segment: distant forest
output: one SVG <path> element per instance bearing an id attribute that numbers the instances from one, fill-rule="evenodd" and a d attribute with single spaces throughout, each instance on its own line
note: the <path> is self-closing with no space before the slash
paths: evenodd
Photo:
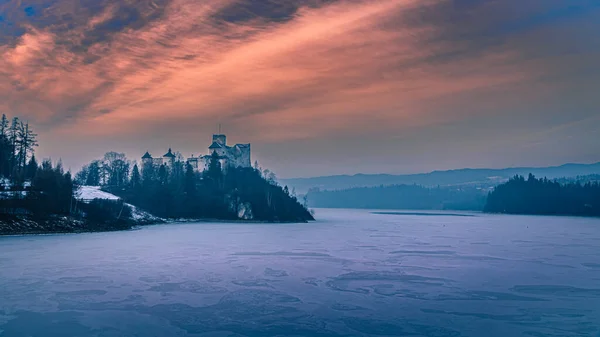
<path id="1" fill-rule="evenodd" d="M 371 187 L 361 187 L 332 191 L 315 189 L 311 189 L 307 195 L 310 207 L 335 208 L 395 209 L 430 210 L 468 210 L 495 213 L 554 215 L 600 216 L 600 175 L 590 175 L 550 180 L 546 178 L 538 179 L 530 173 L 528 178 L 518 175 L 492 189 L 482 189 L 468 186 L 454 187 L 438 187 L 432 188 L 416 185 L 398 185 Z"/>
<path id="2" fill-rule="evenodd" d="M 135 163 L 130 162 L 123 153 L 108 152 L 102 160 L 97 160 L 84 167 L 76 176 L 77 183 L 84 185 L 102 186 L 102 189 L 120 197 L 126 202 L 163 218 L 188 218 L 192 219 L 207 218 L 233 220 L 237 219 L 282 222 L 302 222 L 314 219 L 305 204 L 299 201 L 293 192 L 278 184 L 274 175 L 268 170 L 263 170 L 256 164 L 254 168 L 222 168 L 217 154 L 213 153 L 208 169 L 203 172 L 198 172 L 178 156 L 171 166 L 163 164 L 157 167 L 151 163 L 145 164 L 140 167 Z"/>
<path id="3" fill-rule="evenodd" d="M 394 209 L 433 210 L 482 210 L 485 204 L 487 191 L 471 187 L 452 188 L 448 187 L 429 188 L 417 185 L 390 185 L 392 186 L 363 187 L 332 191 L 323 191 L 316 189 L 310 189 L 307 195 L 310 207 L 336 208 Z"/>
<path id="4" fill-rule="evenodd" d="M 312 188 L 331 191 L 349 189 L 359 187 L 373 187 L 397 185 L 411 185 L 415 184 L 429 188 L 441 187 L 464 186 L 487 189 L 507 181 L 516 175 L 522 175 L 526 176 L 530 173 L 540 177 L 546 177 L 550 179 L 560 179 L 564 177 L 570 177 L 594 175 L 600 174 L 600 162 L 592 164 L 565 164 L 560 166 L 535 168 L 536 167 L 522 167 L 498 169 L 460 169 L 444 171 L 435 171 L 428 173 L 402 175 L 380 174 L 367 174 L 345 175 L 304 178 L 283 179 L 280 183 L 294 186 L 299 193 L 305 194 Z"/>
<path id="5" fill-rule="evenodd" d="M 489 195 L 484 210 L 485 212 L 498 213 L 544 215 L 600 216 L 600 183 L 592 176 L 588 176 L 587 179 L 562 184 L 558 181 L 549 180 L 545 178 L 538 179 L 531 174 L 526 180 L 523 176 L 516 176 L 504 184 L 497 186 Z"/>

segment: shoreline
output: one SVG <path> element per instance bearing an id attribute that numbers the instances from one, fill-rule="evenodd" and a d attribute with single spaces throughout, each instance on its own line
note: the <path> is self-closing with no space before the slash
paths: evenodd
<path id="1" fill-rule="evenodd" d="M 509 215 L 530 216 L 552 217 L 564 217 L 583 218 L 600 219 L 600 215 L 596 215 L 566 214 L 542 214 L 526 213 L 522 213 L 500 212 L 489 212 L 483 211 L 480 213 L 490 215 Z"/>
<path id="2" fill-rule="evenodd" d="M 259 220 L 227 219 L 203 218 L 198 219 L 165 219 L 165 223 L 169 224 L 182 223 L 208 223 L 212 222 L 221 223 L 237 223 L 260 224 L 266 224 L 270 223 L 277 224 L 287 224 L 304 223 L 308 223 L 316 220 L 292 221 L 275 221 Z"/>
<path id="3" fill-rule="evenodd" d="M 91 233 L 114 232 L 136 230 L 146 226 L 164 225 L 173 224 L 202 223 L 261 224 L 293 224 L 308 223 L 311 221 L 287 221 L 283 222 L 275 221 L 249 220 L 219 219 L 163 219 L 138 223 L 133 222 L 128 228 L 89 229 L 85 227 L 87 224 L 77 219 L 67 217 L 53 218 L 45 219 L 41 221 L 25 217 L 16 217 L 15 219 L 5 220 L 0 220 L 0 236 L 50 235 L 55 234 L 78 234 Z M 42 228 L 47 226 L 47 230 Z M 53 231 L 51 228 L 57 228 Z"/>

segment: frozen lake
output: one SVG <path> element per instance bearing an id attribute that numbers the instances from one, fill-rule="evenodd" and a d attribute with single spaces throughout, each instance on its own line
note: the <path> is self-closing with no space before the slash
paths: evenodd
<path id="1" fill-rule="evenodd" d="M 375 214 L 361 210 L 317 210 L 318 222 L 307 224 L 176 224 L 153 226 L 126 232 L 60 235 L 0 237 L 0 337 L 98 336 L 503 336 L 598 336 L 600 331 L 600 219 L 578 218 L 487 215 L 463 216 L 418 214 Z"/>

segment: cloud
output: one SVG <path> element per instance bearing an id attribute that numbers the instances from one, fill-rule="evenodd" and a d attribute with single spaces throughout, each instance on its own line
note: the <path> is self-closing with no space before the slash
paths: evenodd
<path id="1" fill-rule="evenodd" d="M 469 124 L 468 120 L 486 115 L 492 120 L 515 113 L 501 111 L 511 103 L 497 98 L 499 94 L 521 102 L 520 87 L 530 97 L 549 97 L 586 81 L 596 82 L 598 74 L 590 73 L 600 48 L 597 30 L 598 6 L 589 1 L 537 0 L 517 5 L 509 1 L 403 0 L 276 1 L 224 0 L 196 1 L 188 0 L 100 1 L 50 0 L 36 2 L 30 11 L 16 5 L 0 7 L 0 25 L 11 25 L 10 37 L 2 37 L 0 48 L 0 108 L 11 114 L 24 116 L 43 126 L 43 133 L 55 137 L 67 135 L 74 139 L 122 138 L 139 146 L 157 133 L 173 135 L 183 152 L 194 151 L 189 143 L 198 141 L 200 132 L 210 132 L 219 121 L 241 139 L 264 144 L 312 139 L 331 139 L 380 133 L 390 139 L 398 133 L 456 123 Z M 582 119 L 591 113 L 588 108 L 578 111 L 576 118 Z M 495 108 L 488 107 L 481 97 L 495 101 Z M 571 78 L 571 83 L 560 83 L 563 78 Z"/>

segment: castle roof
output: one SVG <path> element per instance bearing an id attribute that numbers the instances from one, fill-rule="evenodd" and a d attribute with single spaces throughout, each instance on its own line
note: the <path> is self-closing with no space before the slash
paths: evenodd
<path id="1" fill-rule="evenodd" d="M 175 158 L 175 156 L 172 152 L 171 148 L 169 148 L 168 152 L 164 155 L 162 156 L 164 157 Z"/>
<path id="2" fill-rule="evenodd" d="M 237 144 L 234 146 L 241 148 L 243 148 L 250 147 L 250 143 L 246 143 L 248 144 Z"/>
<path id="3" fill-rule="evenodd" d="M 148 150 L 142 157 L 142 159 L 152 159 L 152 157 L 149 153 Z"/>
<path id="4" fill-rule="evenodd" d="M 222 145 L 216 142 L 214 142 L 209 146 L 209 150 L 210 149 L 222 148 Z"/>

